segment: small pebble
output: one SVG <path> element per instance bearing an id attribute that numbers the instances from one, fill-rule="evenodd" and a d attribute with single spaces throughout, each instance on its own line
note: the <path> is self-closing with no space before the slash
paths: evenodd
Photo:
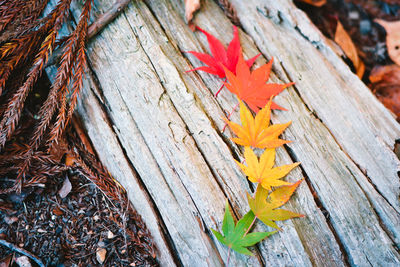
<path id="1" fill-rule="evenodd" d="M 65 198 L 70 192 L 72 188 L 72 186 L 70 181 L 67 176 L 66 178 L 63 182 L 63 184 L 61 188 L 58 193 L 61 198 Z"/>
<path id="2" fill-rule="evenodd" d="M 349 12 L 349 18 L 353 20 L 355 20 L 359 19 L 359 13 L 356 11 L 353 11 Z"/>
<path id="3" fill-rule="evenodd" d="M 18 257 L 15 261 L 18 265 L 18 266 L 23 267 L 30 267 L 32 266 L 30 262 L 28 257 L 26 256 L 20 256 L 22 257 Z"/>
<path id="4" fill-rule="evenodd" d="M 97 261 L 101 264 L 105 261 L 107 251 L 105 251 L 107 250 L 103 248 L 99 248 L 96 252 L 96 257 Z"/>
<path id="5" fill-rule="evenodd" d="M 110 239 L 114 238 L 114 236 L 113 232 L 109 230 L 107 234 L 107 238 Z"/>
<path id="6" fill-rule="evenodd" d="M 4 221 L 9 225 L 10 225 L 18 221 L 18 218 L 14 216 L 12 217 L 10 217 L 6 216 L 5 218 L 4 216 Z"/>
<path id="7" fill-rule="evenodd" d="M 368 20 L 361 20 L 360 23 L 360 30 L 361 34 L 368 34 L 371 30 L 371 22 Z"/>
<path id="8" fill-rule="evenodd" d="M 56 230 L 56 234 L 60 234 L 62 231 L 62 227 L 60 226 L 58 226 Z"/>

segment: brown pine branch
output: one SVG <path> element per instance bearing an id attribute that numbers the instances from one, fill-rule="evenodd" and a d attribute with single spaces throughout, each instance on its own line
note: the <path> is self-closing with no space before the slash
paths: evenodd
<path id="1" fill-rule="evenodd" d="M 50 135 L 48 142 L 49 147 L 60 138 L 62 133 L 72 114 L 77 101 L 77 97 L 82 86 L 82 81 L 84 73 L 84 68 L 86 64 L 85 51 L 84 51 L 86 40 L 87 33 L 88 29 L 88 22 L 90 15 L 92 0 L 87 0 L 84 5 L 80 19 L 74 33 L 77 40 L 77 50 L 75 63 L 74 74 L 72 78 L 73 82 L 72 95 L 71 93 L 70 105 L 67 111 L 67 100 L 65 92 L 61 100 L 61 106 L 58 114 L 57 119 L 51 130 Z"/>
<path id="2" fill-rule="evenodd" d="M 0 173 L 9 172 L 17 175 L 14 186 L 0 192 L 20 191 L 22 186 L 42 185 L 46 177 L 64 171 L 65 167 L 46 157 L 60 138 L 72 116 L 81 89 L 83 85 L 83 77 L 86 65 L 85 44 L 87 39 L 93 36 L 112 20 L 129 4 L 130 0 L 118 0 L 109 11 L 105 13 L 94 23 L 89 28 L 88 24 L 92 0 L 86 0 L 82 12 L 81 17 L 74 31 L 68 36 L 57 41 L 58 32 L 67 16 L 71 0 L 61 0 L 49 15 L 41 19 L 37 19 L 49 0 L 32 0 L 22 1 L 2 0 L 0 7 L 0 32 L 6 33 L 0 35 L 0 153 L 0 160 L 5 159 L 0 164 Z M 11 152 L 4 144 L 13 145 L 15 141 L 7 142 L 19 132 L 17 130 L 26 98 L 46 65 L 52 51 L 56 47 L 62 48 L 60 66 L 57 71 L 56 77 L 48 95 L 38 113 L 39 120 L 36 124 L 28 145 L 21 146 Z M 85 161 L 80 162 L 87 175 L 101 179 L 110 175 L 103 169 L 92 169 L 88 167 L 96 162 L 90 156 L 84 156 Z M 107 180 L 102 184 L 110 187 L 116 184 L 115 179 Z M 46 138 L 47 152 L 39 154 L 44 147 L 41 142 Z M 10 16 L 16 24 L 10 23 Z M 125 194 L 122 190 L 118 195 Z M 30 69 L 25 66 L 30 65 Z"/>
<path id="3" fill-rule="evenodd" d="M 29 0 L 24 2 L 22 1 L 13 1 L 20 6 L 18 8 L 10 9 L 14 12 L 12 15 L 12 19 L 9 18 L 11 17 L 6 15 L 4 23 L 0 15 L 0 42 L 3 42 L 12 38 L 16 38 L 25 32 L 35 28 L 37 26 L 35 24 L 46 6 L 49 0 Z"/>
<path id="4" fill-rule="evenodd" d="M 66 16 L 71 0 L 66 0 L 59 3 L 55 8 L 56 12 L 52 13 L 52 21 L 54 21 L 54 25 L 51 32 L 47 36 L 42 44 L 41 48 L 34 63 L 32 70 L 29 72 L 28 77 L 24 84 L 19 88 L 8 103 L 2 119 L 0 123 L 0 150 L 4 147 L 5 143 L 10 137 L 14 131 L 19 120 L 26 98 L 42 71 L 54 46 L 54 42 Z"/>
<path id="5" fill-rule="evenodd" d="M 4 30 L 9 23 L 17 16 L 23 5 L 23 3 L 18 1 L 4 1 L 1 5 L 0 14 L 0 32 Z"/>

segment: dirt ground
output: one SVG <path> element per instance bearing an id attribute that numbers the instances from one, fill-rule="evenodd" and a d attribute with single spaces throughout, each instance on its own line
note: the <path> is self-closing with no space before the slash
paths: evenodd
<path id="1" fill-rule="evenodd" d="M 73 174 L 69 174 L 49 184 L 45 190 L 36 190 L 32 192 L 25 192 L 21 195 L 12 194 L 1 201 L 0 230 L 0 238 L 5 239 L 30 252 L 43 261 L 46 266 L 152 266 L 156 265 L 155 259 L 145 251 L 129 237 L 126 231 L 130 231 L 136 235 L 140 235 L 141 228 L 132 217 L 127 214 L 127 219 L 124 224 L 127 229 L 121 229 L 114 221 L 121 220 L 118 210 L 93 184 L 84 178 Z M 4 258 L 0 262 L 0 266 L 8 266 L 6 261 L 19 257 L 19 253 L 15 253 L 4 247 L 0 246 L 0 255 Z M 66 197 L 62 198 L 58 195 L 62 182 L 67 176 L 71 182 L 73 188 Z M 100 257 L 105 249 L 104 262 Z"/>

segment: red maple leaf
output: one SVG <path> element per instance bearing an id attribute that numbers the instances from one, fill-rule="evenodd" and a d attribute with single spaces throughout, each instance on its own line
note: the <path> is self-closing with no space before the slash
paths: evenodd
<path id="1" fill-rule="evenodd" d="M 229 91 L 237 95 L 239 99 L 243 100 L 253 111 L 257 113 L 259 109 L 264 107 L 273 96 L 275 96 L 294 83 L 282 84 L 266 84 L 269 78 L 272 66 L 273 58 L 266 64 L 265 64 L 251 72 L 249 66 L 243 58 L 243 54 L 240 54 L 236 68 L 236 74 L 227 68 L 225 66 L 224 68 L 228 82 L 224 83 Z M 271 109 L 287 110 L 273 102 L 272 101 Z"/>
<path id="2" fill-rule="evenodd" d="M 210 47 L 211 55 L 203 53 L 192 51 L 186 52 L 192 54 L 198 59 L 208 66 L 203 66 L 187 71 L 188 72 L 200 70 L 215 75 L 219 76 L 221 78 L 226 78 L 224 67 L 231 71 L 232 73 L 236 74 L 236 70 L 239 57 L 241 53 L 241 49 L 237 27 L 233 25 L 234 32 L 234 36 L 229 44 L 227 49 L 225 49 L 224 45 L 215 37 L 204 30 L 197 26 L 195 28 L 205 34 Z M 250 68 L 254 62 L 260 54 L 259 54 L 245 62 Z M 218 94 L 220 90 L 216 93 Z"/>

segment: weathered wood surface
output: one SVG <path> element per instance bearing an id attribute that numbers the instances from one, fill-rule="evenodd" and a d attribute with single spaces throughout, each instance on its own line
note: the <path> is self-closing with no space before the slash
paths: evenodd
<path id="1" fill-rule="evenodd" d="M 181 51 L 209 51 L 204 35 L 190 31 L 184 21 L 183 0 L 132 1 L 127 10 L 88 44 L 88 53 L 91 70 L 88 74 L 78 111 L 100 158 L 113 174 L 127 189 L 134 206 L 143 217 L 153 235 L 160 252 L 160 260 L 163 265 L 207 266 L 221 266 L 227 258 L 227 249 L 219 243 L 210 232 L 210 228 L 220 229 L 226 197 L 238 217 L 249 210 L 244 192 L 253 190 L 233 160 L 242 157 L 240 149 L 229 140 L 231 133 L 227 130 L 222 134 L 224 123 L 221 118 L 237 104 L 235 98 L 225 89 L 216 100 L 213 95 L 222 81 L 204 73 L 183 73 L 188 69 L 202 65 L 195 58 Z M 273 82 L 295 81 L 296 85 L 275 98 L 277 102 L 289 110 L 285 112 L 274 112 L 273 123 L 293 121 L 284 137 L 295 142 L 278 150 L 277 165 L 298 161 L 303 164 L 287 178 L 292 182 L 304 176 L 305 180 L 288 206 L 307 217 L 281 223 L 283 230 L 259 244 L 253 258 L 233 254 L 231 266 L 309 266 L 378 265 L 391 266 L 399 264 L 400 256 L 398 250 L 400 245 L 399 160 L 392 151 L 396 140 L 400 135 L 400 127 L 391 115 L 333 51 L 324 38 L 301 12 L 289 0 L 232 0 L 244 29 L 239 36 L 247 58 L 261 52 L 264 57 L 258 60 L 259 65 L 274 56 L 275 60 Z M 203 1 L 195 22 L 227 44 L 232 37 L 232 25 L 214 1 Z M 113 2 L 101 0 L 95 2 L 96 14 L 104 12 Z M 75 8 L 72 12 L 77 19 L 79 8 Z M 268 229 L 261 224 L 256 227 L 262 231 Z M 238 113 L 231 117 L 238 122 Z"/>

